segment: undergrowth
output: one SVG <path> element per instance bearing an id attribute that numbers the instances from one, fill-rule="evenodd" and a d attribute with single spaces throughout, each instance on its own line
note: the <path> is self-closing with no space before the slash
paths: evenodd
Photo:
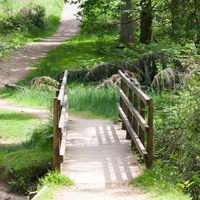
<path id="1" fill-rule="evenodd" d="M 52 169 L 53 155 L 53 125 L 51 120 L 47 123 L 36 127 L 30 139 L 22 142 L 23 143 L 11 144 L 2 144 L 0 147 L 0 178 L 11 186 L 12 191 L 18 193 L 27 193 L 36 189 L 38 183 L 38 179 L 50 170 Z"/>
<path id="2" fill-rule="evenodd" d="M 60 23 L 59 22 L 63 5 L 63 0 L 58 0 L 52 1 L 54 0 L 44 1 L 40 0 L 32 1 L 25 0 L 20 2 L 16 0 L 7 0 L 5 1 L 0 1 L 0 5 L 1 9 L 0 18 L 0 60 L 6 57 L 9 58 L 8 53 L 16 49 L 27 42 L 38 41 L 45 38 L 50 36 L 55 33 Z"/>

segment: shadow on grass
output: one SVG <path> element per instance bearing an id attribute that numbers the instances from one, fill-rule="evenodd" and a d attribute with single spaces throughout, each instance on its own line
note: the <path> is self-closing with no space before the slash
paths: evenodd
<path id="1" fill-rule="evenodd" d="M 33 115 L 21 112 L 7 111 L 1 110 L 0 108 L 0 120 L 5 120 L 20 121 L 25 121 L 34 119 L 38 119 L 39 118 Z"/>

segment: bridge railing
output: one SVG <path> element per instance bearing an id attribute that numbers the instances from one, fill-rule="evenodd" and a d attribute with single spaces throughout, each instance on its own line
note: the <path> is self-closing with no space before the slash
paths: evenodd
<path id="1" fill-rule="evenodd" d="M 53 118 L 53 169 L 55 172 L 56 168 L 59 172 L 61 169 L 61 163 L 63 162 L 65 154 L 65 146 L 67 130 L 68 117 L 69 103 L 67 103 L 68 91 L 68 87 L 66 87 L 67 79 L 67 70 L 65 70 L 61 79 L 60 78 L 60 83 L 59 90 L 56 91 L 56 96 L 54 99 Z"/>
<path id="2" fill-rule="evenodd" d="M 153 99 L 150 98 L 124 75 L 120 69 L 118 72 L 121 78 L 121 87 L 117 87 L 120 95 L 120 103 L 117 104 L 117 108 L 120 116 L 122 120 L 122 129 L 127 130 L 126 139 L 131 139 L 131 149 L 137 147 L 140 154 L 145 160 L 147 168 L 151 168 L 153 161 Z M 148 118 L 147 116 L 148 122 L 145 121 L 145 110 L 146 105 L 148 108 Z M 138 105 L 138 101 L 140 101 L 140 106 Z"/>

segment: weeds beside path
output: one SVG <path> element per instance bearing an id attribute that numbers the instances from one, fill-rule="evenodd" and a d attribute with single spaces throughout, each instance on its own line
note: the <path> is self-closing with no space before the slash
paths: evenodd
<path id="1" fill-rule="evenodd" d="M 0 63 L 0 67 L 3 69 L 0 69 L 0 88 L 4 88 L 5 83 L 16 83 L 29 73 L 33 67 L 33 64 L 39 59 L 44 56 L 47 51 L 55 48 L 60 44 L 67 39 L 68 39 L 75 35 L 79 32 L 79 21 L 76 20 L 74 14 L 78 11 L 77 6 L 73 5 L 65 4 L 62 14 L 61 19 L 61 24 L 56 34 L 50 37 L 39 42 L 27 44 L 19 48 L 17 52 L 11 54 L 11 61 L 4 60 L 4 61 Z"/>

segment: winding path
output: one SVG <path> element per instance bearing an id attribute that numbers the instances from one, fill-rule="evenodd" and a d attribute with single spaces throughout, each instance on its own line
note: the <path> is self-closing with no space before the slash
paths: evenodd
<path id="1" fill-rule="evenodd" d="M 79 28 L 78 26 L 80 22 L 75 18 L 74 14 L 77 13 L 78 9 L 76 5 L 65 4 L 64 7 L 61 18 L 61 24 L 56 34 L 50 37 L 39 42 L 31 43 L 23 46 L 18 49 L 18 52 L 15 52 L 10 54 L 11 61 L 4 60 L 3 62 L 0 62 L 0 67 L 3 69 L 0 69 L 0 88 L 4 88 L 5 83 L 15 83 L 20 80 L 30 72 L 34 65 L 35 61 L 43 57 L 47 51 L 48 51 L 55 48 L 64 41 L 70 38 L 75 35 L 79 32 Z"/>

